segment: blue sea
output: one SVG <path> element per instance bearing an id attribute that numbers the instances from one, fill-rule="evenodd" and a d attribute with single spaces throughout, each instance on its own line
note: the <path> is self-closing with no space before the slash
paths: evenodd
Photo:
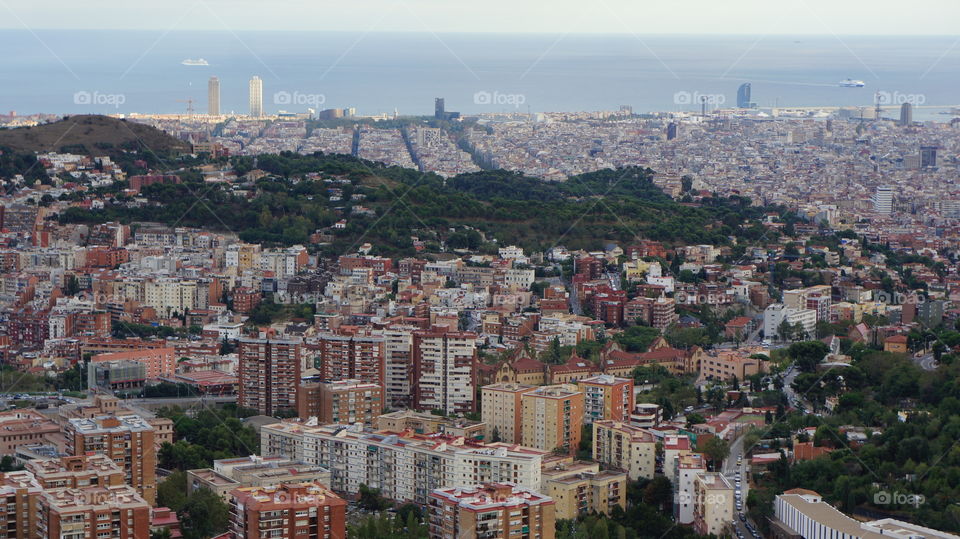
<path id="1" fill-rule="evenodd" d="M 314 32 L 13 31 L 0 31 L 0 111 L 14 110 L 20 113 L 176 113 L 186 111 L 186 99 L 194 99 L 197 112 L 206 112 L 207 80 L 214 75 L 221 80 L 221 111 L 247 112 L 248 80 L 255 74 L 263 80 L 265 112 L 354 107 L 358 114 L 433 114 L 434 97 L 445 97 L 447 110 L 468 113 L 515 111 L 528 112 L 610 110 L 629 104 L 636 112 L 695 110 L 701 98 L 720 105 L 735 105 L 737 86 L 750 81 L 753 101 L 760 106 L 871 106 L 879 91 L 893 104 L 909 101 L 916 105 L 960 105 L 960 47 L 956 37 L 762 36 L 471 34 Z M 917 108 L 913 117 L 946 119 L 934 109 Z M 839 81 L 849 78 L 863 80 L 863 88 L 840 88 Z M 208 60 L 209 66 L 182 66 L 186 58 Z"/>

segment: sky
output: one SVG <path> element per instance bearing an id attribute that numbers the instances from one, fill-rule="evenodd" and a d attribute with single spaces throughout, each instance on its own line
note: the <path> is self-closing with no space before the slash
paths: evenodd
<path id="1" fill-rule="evenodd" d="M 960 20 L 960 0 L 629 0 L 187 0 L 0 0 L 0 29 L 118 29 L 243 31 L 247 30 L 459 32 L 675 34 L 731 34 L 776 35 L 824 34 L 847 35 L 957 35 L 956 21 Z"/>

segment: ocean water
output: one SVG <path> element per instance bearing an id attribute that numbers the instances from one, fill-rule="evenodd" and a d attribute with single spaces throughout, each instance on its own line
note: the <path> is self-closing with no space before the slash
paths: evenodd
<path id="1" fill-rule="evenodd" d="M 737 86 L 751 81 L 753 100 L 760 106 L 872 106 L 878 91 L 892 105 L 906 101 L 925 106 L 960 106 L 960 46 L 956 37 L 698 36 L 378 33 L 326 32 L 250 32 L 0 31 L 0 111 L 63 113 L 175 113 L 187 110 L 183 100 L 194 99 L 197 113 L 207 110 L 207 80 L 214 75 L 221 80 L 221 111 L 248 111 L 248 80 L 255 74 L 263 80 L 265 111 L 356 107 L 358 114 L 433 114 L 434 97 L 445 97 L 447 110 L 469 113 L 515 111 L 523 112 L 608 110 L 631 104 L 636 112 L 696 110 L 701 98 L 719 105 L 735 105 Z M 847 78 L 864 80 L 864 88 L 843 88 L 837 83 Z M 935 109 L 917 108 L 914 118 L 941 118 Z M 183 59 L 203 57 L 210 66 L 183 66 Z"/>

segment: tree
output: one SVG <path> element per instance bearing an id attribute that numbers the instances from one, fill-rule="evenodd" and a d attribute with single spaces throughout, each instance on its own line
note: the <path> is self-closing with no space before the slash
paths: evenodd
<path id="1" fill-rule="evenodd" d="M 686 415 L 686 426 L 688 429 L 695 425 L 705 423 L 705 419 L 704 416 L 698 413 L 691 413 Z"/>
<path id="2" fill-rule="evenodd" d="M 382 511 L 390 506 L 390 502 L 382 496 L 379 489 L 369 487 L 365 484 L 360 484 L 359 489 L 359 493 L 358 506 L 369 511 Z"/>
<path id="3" fill-rule="evenodd" d="M 157 484 L 157 500 L 158 506 L 166 507 L 178 513 L 183 508 L 187 501 L 187 477 L 186 472 L 177 470 Z"/>
<path id="4" fill-rule="evenodd" d="M 229 509 L 220 496 L 208 488 L 204 487 L 192 493 L 184 505 L 180 514 L 185 539 L 195 539 L 206 538 L 221 534 L 227 530 L 229 519 Z"/>
<path id="5" fill-rule="evenodd" d="M 730 454 L 730 448 L 728 443 L 720 437 L 712 437 L 704 442 L 702 451 L 713 464 L 713 469 L 716 470 L 720 468 L 723 462 Z"/>
<path id="6" fill-rule="evenodd" d="M 672 502 L 673 496 L 672 489 L 672 485 L 670 481 L 666 476 L 658 475 L 651 480 L 644 489 L 643 496 L 643 502 L 663 509 Z"/>
<path id="7" fill-rule="evenodd" d="M 816 370 L 816 366 L 823 360 L 830 351 L 828 346 L 821 341 L 806 341 L 792 344 L 787 350 L 787 355 L 796 362 L 798 369 L 804 372 L 812 372 Z"/>

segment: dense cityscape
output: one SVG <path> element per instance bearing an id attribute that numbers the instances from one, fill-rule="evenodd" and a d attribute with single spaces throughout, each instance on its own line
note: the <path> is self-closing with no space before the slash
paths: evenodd
<path id="1" fill-rule="evenodd" d="M 323 108 L 325 96 L 277 91 L 251 74 L 245 112 L 223 111 L 220 92 L 237 91 L 210 75 L 203 104 L 185 100 L 185 113 L 0 113 L 0 510 L 0 538 L 417 539 L 960 538 L 960 107 L 927 107 L 917 95 L 877 91 L 863 106 L 761 107 L 750 82 L 730 82 L 730 97 L 678 91 L 675 111 L 641 112 L 624 103 L 613 110 L 531 112 L 520 95 L 477 92 L 473 103 L 506 105 L 483 113 L 457 112 L 454 98 L 425 96 L 433 115 L 365 114 L 355 108 Z M 79 92 L 74 103 L 95 105 L 103 96 Z M 844 79 L 841 89 L 865 87 L 865 81 Z"/>

